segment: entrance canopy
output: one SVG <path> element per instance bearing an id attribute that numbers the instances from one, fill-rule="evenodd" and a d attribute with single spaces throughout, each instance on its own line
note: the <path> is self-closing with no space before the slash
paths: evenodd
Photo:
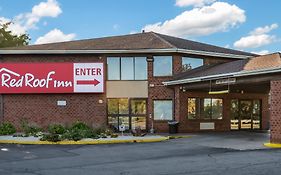
<path id="1" fill-rule="evenodd" d="M 250 58 L 245 60 L 240 60 L 226 63 L 222 63 L 213 65 L 205 65 L 185 72 L 181 74 L 175 76 L 173 80 L 162 83 L 167 86 L 180 85 L 186 90 L 203 91 L 218 90 L 216 91 L 225 90 L 229 90 L 233 92 L 247 91 L 254 92 L 268 92 L 270 88 L 270 81 L 280 79 L 281 71 L 281 57 L 279 52 L 272 54 Z"/>

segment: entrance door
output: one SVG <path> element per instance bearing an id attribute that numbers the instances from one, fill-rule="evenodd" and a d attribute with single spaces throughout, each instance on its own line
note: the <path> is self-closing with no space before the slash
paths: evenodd
<path id="1" fill-rule="evenodd" d="M 250 100 L 241 100 L 240 103 L 240 129 L 252 129 L 252 101 Z"/>
<path id="2" fill-rule="evenodd" d="M 108 124 L 110 127 L 116 131 L 120 131 L 120 127 L 125 128 L 126 131 L 139 128 L 142 130 L 146 130 L 146 126 L 147 112 L 146 107 L 147 109 L 147 104 L 146 99 L 137 99 L 119 98 L 116 98 L 112 99 L 108 99 L 107 102 L 107 106 Z"/>
<path id="3" fill-rule="evenodd" d="M 231 124 L 231 130 L 248 129 L 259 129 L 261 128 L 260 124 L 261 116 L 260 107 L 261 101 L 259 100 L 251 100 L 253 99 L 246 100 L 242 100 L 235 99 L 231 100 L 231 108 L 230 112 Z"/>

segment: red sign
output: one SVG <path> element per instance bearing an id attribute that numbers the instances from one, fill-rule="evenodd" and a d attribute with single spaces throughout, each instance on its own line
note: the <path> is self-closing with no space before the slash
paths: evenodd
<path id="1" fill-rule="evenodd" d="M 103 63 L 0 63 L 0 93 L 4 94 L 7 93 L 77 93 L 81 92 L 86 93 L 100 93 L 104 92 L 104 74 Z"/>

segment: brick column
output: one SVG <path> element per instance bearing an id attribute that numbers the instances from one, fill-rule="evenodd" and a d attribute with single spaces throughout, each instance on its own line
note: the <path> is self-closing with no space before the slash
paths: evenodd
<path id="1" fill-rule="evenodd" d="M 176 86 L 174 90 L 175 91 L 174 104 L 174 113 L 175 117 L 174 115 L 176 121 L 180 121 L 180 105 L 181 107 L 180 102 L 180 91 L 181 93 L 180 88 L 179 86 Z"/>
<path id="2" fill-rule="evenodd" d="M 277 81 L 271 81 L 270 86 L 270 129 L 271 127 L 270 136 L 270 142 L 273 143 L 281 143 L 281 80 Z"/>

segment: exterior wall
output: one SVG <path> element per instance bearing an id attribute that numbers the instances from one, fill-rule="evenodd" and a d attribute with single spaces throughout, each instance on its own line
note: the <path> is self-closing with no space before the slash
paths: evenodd
<path id="1" fill-rule="evenodd" d="M 148 62 L 148 80 L 149 84 L 148 97 L 148 114 L 150 114 L 154 119 L 153 112 L 154 110 L 153 105 L 153 101 L 156 100 L 174 100 L 174 90 L 163 86 L 162 82 L 165 81 L 169 80 L 173 77 L 154 77 L 153 74 L 153 62 Z M 156 132 L 167 132 L 168 130 L 168 126 L 167 121 L 153 120 L 154 129 L 156 129 Z M 181 56 L 173 56 L 173 74 L 177 74 L 181 72 Z M 151 128 L 152 122 L 151 118 L 148 121 L 148 128 Z M 154 87 L 151 86 L 153 85 Z"/>
<path id="2" fill-rule="evenodd" d="M 271 143 L 281 143 L 281 82 L 280 80 L 278 81 L 271 81 L 270 100 L 270 140 Z"/>
<path id="3" fill-rule="evenodd" d="M 26 119 L 31 123 L 37 124 L 46 128 L 49 123 L 56 123 L 69 124 L 78 120 L 88 123 L 90 125 L 98 127 L 103 126 L 107 124 L 107 104 L 107 96 L 113 97 L 105 92 L 102 94 L 2 94 L 1 96 L 3 112 L 1 115 L 0 121 L 9 121 L 14 123 L 19 130 L 22 119 Z M 146 97 L 148 96 L 147 112 L 152 118 L 147 120 L 148 129 L 151 128 L 152 121 L 157 132 L 167 132 L 168 128 L 167 121 L 153 121 L 153 104 L 153 100 L 170 99 L 174 101 L 174 111 L 176 120 L 180 119 L 182 121 L 186 123 L 183 119 L 184 112 L 183 109 L 179 109 L 180 106 L 184 106 L 182 98 L 178 88 L 175 89 L 164 87 L 161 82 L 172 79 L 172 76 L 168 77 L 153 77 L 153 62 L 148 62 L 148 80 L 145 87 L 141 90 L 146 91 Z M 75 55 L 2 55 L 0 61 L 3 62 L 80 62 L 104 62 L 105 68 L 106 71 L 106 56 L 84 55 L 77 54 Z M 204 64 L 211 64 L 219 62 L 232 61 L 230 58 L 216 58 L 188 55 L 173 55 L 173 75 L 181 73 L 181 57 L 186 56 L 204 58 Z M 57 100 L 65 100 L 67 104 L 65 107 L 57 106 Z M 114 87 L 107 87 L 112 94 Z M 189 131 L 189 129 L 185 129 L 181 127 L 180 131 Z M 108 80 L 107 85 L 112 86 Z M 140 55 L 149 57 L 152 55 Z M 123 81 L 116 81 L 117 84 Z M 196 130 L 196 123 L 193 128 Z M 121 56 L 119 55 L 110 55 L 113 56 Z M 130 96 L 134 96 L 131 93 Z M 117 97 L 116 94 L 113 95 Z M 119 95 L 120 97 L 124 95 Z"/>
<path id="4" fill-rule="evenodd" d="M 180 105 L 178 105 L 179 107 L 179 111 L 177 114 L 179 115 L 178 120 L 180 123 L 179 128 L 179 132 L 191 132 L 200 131 L 200 123 L 210 122 L 214 122 L 215 124 L 215 131 L 230 131 L 230 118 L 229 114 L 230 108 L 230 103 L 231 99 L 258 99 L 262 100 L 262 121 L 261 125 L 262 129 L 268 129 L 269 114 L 268 95 L 266 94 L 237 94 L 239 93 L 233 94 L 235 93 L 220 95 L 209 95 L 208 93 L 198 92 L 185 92 L 179 91 L 180 95 L 179 94 L 180 99 L 179 101 Z M 207 119 L 187 119 L 187 98 L 189 97 L 193 97 L 218 98 L 222 98 L 223 100 L 223 119 L 219 120 L 219 119 L 215 120 Z"/>
<path id="5" fill-rule="evenodd" d="M 76 121 L 82 121 L 92 126 L 98 127 L 106 125 L 107 121 L 106 112 L 106 93 L 102 94 L 2 94 L 3 108 L 2 121 L 8 121 L 14 123 L 20 130 L 20 124 L 23 119 L 25 119 L 30 123 L 36 124 L 46 128 L 49 124 L 53 123 L 70 124 Z M 10 55 L 8 56 L 2 56 L 1 62 L 103 62 L 105 59 L 90 55 L 28 55 L 24 56 L 20 55 Z M 57 106 L 57 100 L 65 100 L 67 104 L 66 106 Z M 106 71 L 106 63 L 105 66 Z"/>

